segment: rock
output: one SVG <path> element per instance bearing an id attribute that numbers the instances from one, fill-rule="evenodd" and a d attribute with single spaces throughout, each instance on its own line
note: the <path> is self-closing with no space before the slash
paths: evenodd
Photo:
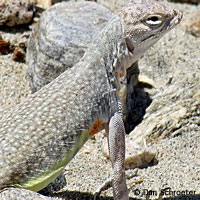
<path id="1" fill-rule="evenodd" d="M 58 198 L 54 198 L 46 197 L 34 191 L 28 190 L 22 188 L 18 188 L 8 187 L 1 191 L 1 198 L 2 200 L 4 199 L 15 200 L 19 199 L 20 196 L 20 200 L 36 199 L 43 200 L 58 200 Z M 22 193 L 24 193 L 27 195 L 22 195 Z"/>
<path id="2" fill-rule="evenodd" d="M 26 24 L 30 22 L 31 22 L 35 10 L 34 1 L 35 0 L 1 0 L 0 3 L 0 26 L 5 25 L 9 26 L 13 26 L 22 24 Z"/>
<path id="3" fill-rule="evenodd" d="M 6 41 L 5 40 L 1 38 L 0 41 L 0 53 L 5 54 L 9 53 L 11 51 L 10 46 L 10 42 Z"/>
<path id="4" fill-rule="evenodd" d="M 153 149 L 149 147 L 145 147 L 144 145 L 139 145 L 129 138 L 127 136 L 126 141 L 126 149 L 125 164 L 125 168 L 128 169 L 143 168 L 148 166 L 150 162 L 152 162 L 155 157 L 156 153 Z M 104 138 L 102 146 L 102 152 L 104 156 L 108 159 L 110 158 L 108 149 L 107 138 Z"/>
<path id="5" fill-rule="evenodd" d="M 4 54 L 8 54 L 12 53 L 12 58 L 14 61 L 21 62 L 25 62 L 25 54 L 27 45 L 27 41 L 30 34 L 30 30 L 27 30 L 27 28 L 19 27 L 4 27 L 4 29 L 0 31 L 0 53 Z"/>
<path id="6" fill-rule="evenodd" d="M 28 74 L 30 81 L 30 86 L 33 93 L 38 90 L 43 86 L 55 78 L 67 69 L 71 67 L 78 62 L 83 55 L 88 45 L 92 40 L 96 33 L 102 29 L 110 18 L 111 18 L 112 14 L 108 9 L 94 2 L 61 2 L 63 3 L 58 3 L 53 6 L 42 15 L 36 28 L 30 38 L 27 50 L 27 56 L 26 60 L 28 65 Z"/>
<path id="7" fill-rule="evenodd" d="M 128 3 L 130 0 L 97 0 L 97 2 L 105 6 L 111 10 L 113 11 L 117 11 L 118 10 Z"/>
<path id="8" fill-rule="evenodd" d="M 154 81 L 148 77 L 144 75 L 140 75 L 139 74 L 138 79 L 137 87 L 147 88 L 151 88 L 156 87 L 156 85 Z"/>
<path id="9" fill-rule="evenodd" d="M 188 29 L 191 33 L 193 35 L 197 37 L 200 37 L 200 6 L 198 6 L 198 12 L 195 13 L 192 19 L 189 23 L 188 25 Z"/>
<path id="10" fill-rule="evenodd" d="M 196 21 L 192 22 L 192 24 L 190 26 L 190 30 L 193 35 L 197 37 L 200 37 L 200 15 L 199 18 L 196 18 Z"/>
<path id="11" fill-rule="evenodd" d="M 52 4 L 52 0 L 37 0 L 36 2 L 37 4 L 36 5 L 45 9 L 49 8 Z"/>
<path id="12" fill-rule="evenodd" d="M 25 52 L 22 48 L 18 47 L 17 46 L 14 50 L 13 55 L 13 60 L 16 61 L 20 62 L 24 62 L 25 58 Z"/>
<path id="13" fill-rule="evenodd" d="M 188 3 L 192 3 L 196 4 L 200 3 L 200 0 L 171 0 L 169 1 L 179 2 Z"/>

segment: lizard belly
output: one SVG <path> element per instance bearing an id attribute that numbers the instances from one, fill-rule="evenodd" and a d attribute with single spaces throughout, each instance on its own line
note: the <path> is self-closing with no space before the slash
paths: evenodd
<path id="1" fill-rule="evenodd" d="M 42 171 L 39 175 L 35 177 L 31 177 L 28 181 L 21 185 L 18 184 L 10 185 L 12 187 L 19 187 L 27 189 L 34 191 L 38 191 L 44 188 L 50 183 L 58 176 L 63 172 L 65 167 L 71 160 L 76 154 L 88 139 L 90 134 L 88 131 L 84 130 L 80 136 L 79 140 L 75 143 L 71 150 L 65 153 L 61 160 L 60 160 L 54 164 L 51 168 L 46 171 Z"/>

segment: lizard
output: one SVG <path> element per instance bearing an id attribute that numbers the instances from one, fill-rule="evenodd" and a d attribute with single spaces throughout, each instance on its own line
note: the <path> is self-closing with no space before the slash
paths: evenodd
<path id="1" fill-rule="evenodd" d="M 36 192 L 47 186 L 51 182 L 61 173 L 63 172 L 65 167 L 88 139 L 101 130 L 106 129 L 108 136 L 108 144 L 113 171 L 112 180 L 113 192 L 115 200 L 128 200 L 128 194 L 124 166 L 125 144 L 125 131 L 122 117 L 124 104 L 124 94 L 126 94 L 127 72 L 130 67 L 142 56 L 144 52 L 162 37 L 166 33 L 181 21 L 182 15 L 179 11 L 171 7 L 152 0 L 132 0 L 116 14 L 100 32 L 90 45 L 81 60 L 70 69 L 66 71 L 54 80 L 26 99 L 8 112 L 0 121 L 0 199 L 18 199 L 22 200 L 27 199 L 52 199 L 44 196 L 39 196 Z"/>

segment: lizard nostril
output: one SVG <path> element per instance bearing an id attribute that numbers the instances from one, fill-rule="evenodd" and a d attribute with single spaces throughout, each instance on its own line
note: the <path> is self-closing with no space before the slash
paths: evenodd
<path id="1" fill-rule="evenodd" d="M 180 23 L 180 22 L 182 18 L 182 13 L 178 11 L 175 9 L 173 9 L 173 15 L 175 16 L 175 20 L 174 18 L 173 22 L 175 25 Z"/>

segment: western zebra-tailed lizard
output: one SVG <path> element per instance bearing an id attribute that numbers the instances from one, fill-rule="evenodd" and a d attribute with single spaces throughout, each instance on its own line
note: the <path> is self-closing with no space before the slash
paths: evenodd
<path id="1" fill-rule="evenodd" d="M 180 22 L 182 15 L 175 9 L 152 0 L 133 0 L 111 19 L 104 29 L 100 32 L 88 49 L 80 62 L 34 94 L 30 95 L 27 99 L 18 105 L 7 114 L 0 122 L 0 190 L 0 199 L 50 199 L 31 191 L 38 191 L 45 187 L 61 173 L 67 164 L 75 155 L 82 146 L 91 136 L 105 128 L 108 133 L 109 150 L 113 169 L 113 183 L 114 199 L 121 200 L 128 200 L 128 193 L 126 184 L 124 167 L 125 143 L 124 137 L 125 137 L 124 125 L 122 119 L 122 109 L 124 102 L 124 96 L 126 89 L 126 73 L 128 68 L 139 59 L 144 52 L 157 41 L 167 32 Z"/>

